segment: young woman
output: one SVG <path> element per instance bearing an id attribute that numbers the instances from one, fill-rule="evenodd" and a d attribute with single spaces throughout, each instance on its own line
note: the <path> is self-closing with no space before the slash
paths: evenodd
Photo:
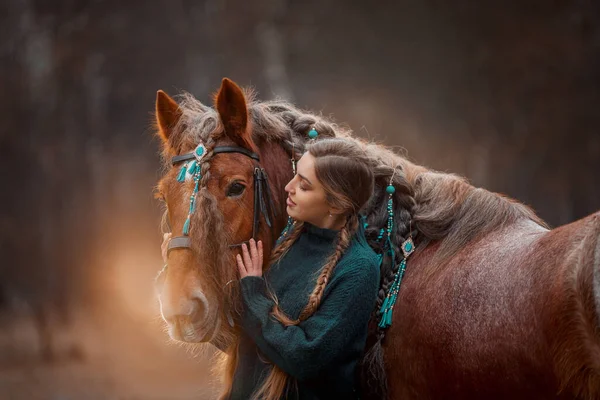
<path id="1" fill-rule="evenodd" d="M 363 151 L 357 143 L 345 139 L 327 138 L 311 143 L 297 165 L 297 175 L 286 185 L 288 214 L 292 222 L 283 232 L 271 256 L 269 269 L 263 274 L 262 242 L 251 241 L 248 249 L 245 245 L 237 259 L 244 307 L 239 357 L 230 400 L 265 399 L 302 399 L 357 398 L 354 379 L 356 366 L 365 345 L 369 317 L 375 305 L 379 282 L 378 262 L 374 251 L 368 246 L 364 234 L 365 218 L 359 213 L 372 195 L 374 184 L 373 174 Z"/>

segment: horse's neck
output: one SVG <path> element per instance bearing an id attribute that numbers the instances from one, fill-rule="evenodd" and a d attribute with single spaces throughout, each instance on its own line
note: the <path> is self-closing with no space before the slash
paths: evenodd
<path id="1" fill-rule="evenodd" d="M 409 263 L 413 268 L 425 272 L 424 276 L 430 278 L 434 276 L 442 277 L 447 274 L 452 274 L 455 268 L 475 270 L 486 265 L 499 265 L 510 262 L 515 259 L 522 259 L 531 249 L 534 244 L 551 232 L 532 221 L 527 219 L 523 219 L 492 232 L 483 237 L 476 238 L 455 254 L 449 259 L 443 261 L 443 267 L 439 269 L 439 265 L 434 265 L 435 256 L 443 240 L 435 241 L 428 244 L 426 248 L 414 254 Z M 429 275 L 430 271 L 436 271 Z"/>
<path id="2" fill-rule="evenodd" d="M 263 141 L 259 148 L 261 156 L 261 164 L 266 171 L 268 176 L 269 184 L 273 198 L 274 207 L 276 211 L 276 215 L 273 229 L 277 232 L 281 232 L 287 221 L 286 204 L 286 193 L 284 189 L 286 185 L 293 177 L 293 171 L 290 156 L 285 150 L 280 143 L 274 142 Z"/>

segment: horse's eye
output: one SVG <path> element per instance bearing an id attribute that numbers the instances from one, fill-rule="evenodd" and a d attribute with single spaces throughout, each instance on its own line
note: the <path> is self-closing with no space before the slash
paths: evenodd
<path id="1" fill-rule="evenodd" d="M 238 196 L 242 194 L 244 192 L 245 188 L 244 184 L 238 183 L 237 182 L 232 184 L 229 188 L 227 192 L 227 196 L 230 197 Z"/>
<path id="2" fill-rule="evenodd" d="M 161 202 L 166 204 L 166 199 L 163 193 L 159 191 L 156 191 L 154 194 L 154 198 Z"/>

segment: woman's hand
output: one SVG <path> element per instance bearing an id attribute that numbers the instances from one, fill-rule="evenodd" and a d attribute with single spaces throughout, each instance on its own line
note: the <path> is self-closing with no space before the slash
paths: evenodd
<path id="1" fill-rule="evenodd" d="M 262 241 L 255 242 L 254 239 L 250 239 L 249 243 L 250 249 L 244 244 L 242 244 L 242 255 L 237 254 L 236 258 L 240 274 L 240 279 L 241 279 L 247 276 L 262 276 L 263 250 Z"/>
<path id="2" fill-rule="evenodd" d="M 172 233 L 164 233 L 163 236 L 163 241 L 161 247 L 161 252 L 163 260 L 165 264 L 167 263 L 167 259 L 168 245 L 170 241 Z"/>

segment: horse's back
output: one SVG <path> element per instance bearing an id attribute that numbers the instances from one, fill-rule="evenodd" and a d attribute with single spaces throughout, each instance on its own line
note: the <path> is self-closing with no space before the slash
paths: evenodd
<path id="1" fill-rule="evenodd" d="M 578 298 L 565 298 L 565 285 L 570 286 L 570 276 L 581 267 L 573 261 L 581 259 L 581 242 L 597 251 L 600 214 L 596 214 L 571 224 L 549 231 L 530 221 L 524 220 L 488 235 L 462 249 L 440 269 L 430 263 L 437 248 L 435 243 L 409 262 L 396 307 L 394 322 L 386 338 L 385 351 L 391 398 L 454 398 L 525 399 L 574 398 L 565 389 L 563 397 L 557 395 L 561 385 L 556 366 L 556 338 L 564 336 L 557 322 L 563 320 L 566 304 L 577 303 Z"/>

